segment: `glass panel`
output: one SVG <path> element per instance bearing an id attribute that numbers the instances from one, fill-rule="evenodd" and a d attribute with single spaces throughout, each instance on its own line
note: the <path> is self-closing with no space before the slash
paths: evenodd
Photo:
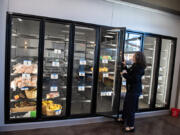
<path id="1" fill-rule="evenodd" d="M 173 55 L 173 49 L 174 49 L 172 40 L 164 39 L 162 39 L 162 44 L 160 58 L 160 64 L 159 71 L 158 84 L 156 100 L 156 107 L 164 107 L 168 104 L 168 100 L 170 92 L 170 79 L 172 71 Z"/>
<path id="2" fill-rule="evenodd" d="M 14 119 L 15 118 L 35 118 L 36 116 L 36 108 L 37 88 L 37 73 L 38 67 L 37 69 L 38 61 L 38 56 L 39 34 L 39 28 L 40 22 L 38 21 L 27 20 L 20 18 L 14 18 L 12 19 L 12 23 L 11 48 L 11 52 L 10 79 L 11 83 L 10 84 L 10 118 Z"/>
<path id="3" fill-rule="evenodd" d="M 128 68 L 130 68 L 131 67 L 133 63 L 132 58 L 133 60 L 133 56 L 135 52 L 141 51 L 141 44 L 142 36 L 141 34 L 131 33 L 126 33 L 126 37 L 124 51 L 124 59 L 126 62 Z M 120 110 L 122 110 L 123 109 L 123 105 L 126 93 L 126 79 L 122 77 L 121 93 L 120 104 Z"/>
<path id="4" fill-rule="evenodd" d="M 67 74 L 68 56 L 69 36 L 69 25 L 60 24 L 52 23 L 46 23 L 45 26 L 45 39 L 44 52 L 43 81 L 43 89 L 42 114 L 45 116 L 61 116 L 65 115 L 66 105 L 66 90 Z"/>
<path id="5" fill-rule="evenodd" d="M 147 66 L 145 70 L 145 74 L 142 79 L 142 95 L 140 96 L 139 105 L 139 109 L 141 109 L 150 108 L 150 104 L 152 100 L 151 97 L 152 99 L 154 81 L 153 80 L 155 73 L 154 68 L 155 70 L 155 60 L 156 54 L 155 54 L 157 46 L 157 39 L 153 37 L 151 37 L 145 36 L 144 39 L 144 54 L 146 58 Z"/>
<path id="6" fill-rule="evenodd" d="M 141 51 L 141 35 L 139 34 L 130 33 L 126 33 L 126 39 L 125 43 L 124 52 L 134 52 Z"/>
<path id="7" fill-rule="evenodd" d="M 92 74 L 93 72 L 94 58 L 94 54 L 96 43 L 95 45 L 96 35 L 96 30 L 92 28 L 83 27 L 79 26 L 76 26 L 75 29 L 75 33 L 74 52 L 74 61 L 73 66 L 74 64 L 73 71 L 73 80 L 72 91 L 71 114 L 81 114 L 90 113 L 91 102 L 92 84 L 93 78 Z"/>
<path id="8" fill-rule="evenodd" d="M 100 52 L 99 71 L 98 85 L 97 94 L 97 112 L 107 113 L 113 111 L 113 103 L 115 95 L 115 83 L 114 78 L 115 80 L 116 64 L 117 57 L 118 39 L 118 33 L 113 31 L 113 30 L 102 29 L 101 31 L 101 35 Z"/>

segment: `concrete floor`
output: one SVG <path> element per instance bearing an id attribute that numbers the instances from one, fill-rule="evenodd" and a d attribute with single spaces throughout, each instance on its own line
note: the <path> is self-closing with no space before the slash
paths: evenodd
<path id="1" fill-rule="evenodd" d="M 127 134 L 132 135 L 180 135 L 180 118 L 174 118 L 170 116 L 158 116 L 160 117 L 155 117 L 139 119 L 136 120 L 136 129 L 135 133 L 123 133 L 122 130 L 122 126 L 119 125 L 119 123 L 113 122 L 109 122 L 90 124 L 82 125 L 63 127 L 59 127 L 43 129 L 36 129 L 32 130 L 4 132 L 0 133 L 2 135 L 123 135 Z"/>

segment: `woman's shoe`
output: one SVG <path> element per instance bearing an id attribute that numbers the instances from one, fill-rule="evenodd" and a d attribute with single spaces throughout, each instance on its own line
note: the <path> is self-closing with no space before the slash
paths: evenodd
<path id="1" fill-rule="evenodd" d="M 124 120 L 122 118 L 118 118 L 117 121 L 118 122 L 122 124 L 124 124 Z"/>
<path id="2" fill-rule="evenodd" d="M 135 130 L 135 128 L 133 127 L 127 127 L 123 128 L 123 131 L 126 132 L 134 132 Z"/>

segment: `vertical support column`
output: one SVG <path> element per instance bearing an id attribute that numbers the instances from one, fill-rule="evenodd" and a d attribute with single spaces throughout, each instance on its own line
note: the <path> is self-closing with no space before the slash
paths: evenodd
<path id="1" fill-rule="evenodd" d="M 44 49 L 44 43 L 45 27 L 45 23 L 44 19 L 41 19 L 40 24 L 39 42 L 38 58 L 38 75 L 37 90 L 37 108 L 36 106 L 37 115 L 36 119 L 40 119 L 42 114 L 42 92 L 43 76 L 43 65 Z"/>
<path id="2" fill-rule="evenodd" d="M 75 29 L 75 25 L 73 24 L 71 24 L 70 29 L 69 38 L 69 42 L 68 57 L 68 63 L 67 78 L 67 87 L 66 102 L 66 115 L 68 118 L 71 114 L 71 106 L 72 90 L 72 85 L 73 73 L 73 69 L 74 53 L 74 45 Z"/>
<path id="3" fill-rule="evenodd" d="M 5 60 L 5 91 L 4 96 L 5 100 L 4 102 L 5 118 L 5 123 L 7 123 L 10 119 L 10 66 L 11 50 L 11 36 L 12 20 L 12 16 L 11 14 L 7 14 L 6 23 L 7 23 L 6 30 L 6 48 L 5 57 L 6 55 Z"/>
<path id="4" fill-rule="evenodd" d="M 119 118 L 120 104 L 121 93 L 122 77 L 121 78 L 120 73 L 122 70 L 122 63 L 121 65 L 124 55 L 123 57 L 124 53 L 124 49 L 125 39 L 125 34 L 126 30 L 125 28 L 121 28 L 120 31 L 119 33 L 118 31 L 118 41 L 117 56 L 116 72 L 115 79 L 115 97 L 113 107 L 113 113 L 114 111 L 117 116 L 117 118 Z"/>

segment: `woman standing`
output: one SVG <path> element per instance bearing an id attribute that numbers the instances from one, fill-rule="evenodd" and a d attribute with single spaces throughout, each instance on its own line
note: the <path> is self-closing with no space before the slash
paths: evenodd
<path id="1" fill-rule="evenodd" d="M 126 79 L 126 86 L 127 92 L 125 98 L 123 107 L 123 111 L 122 118 L 118 119 L 121 123 L 125 123 L 126 125 L 124 129 L 125 132 L 133 132 L 135 129 L 134 125 L 135 117 L 135 113 L 138 108 L 138 103 L 139 97 L 142 93 L 142 84 L 141 79 L 144 74 L 144 71 L 146 67 L 146 63 L 144 54 L 141 52 L 136 52 L 133 56 L 133 64 L 129 69 L 126 67 L 126 63 L 124 61 L 123 63 L 124 69 L 122 73 L 121 71 L 121 75 Z"/>

